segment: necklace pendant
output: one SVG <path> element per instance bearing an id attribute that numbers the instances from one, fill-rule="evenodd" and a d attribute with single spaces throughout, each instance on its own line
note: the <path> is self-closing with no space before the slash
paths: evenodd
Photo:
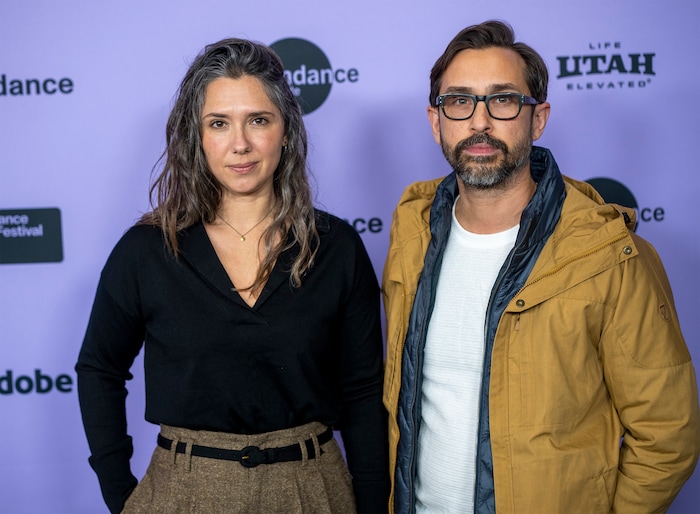
<path id="1" fill-rule="evenodd" d="M 252 227 L 246 231 L 247 232 L 242 233 L 237 230 L 228 222 L 224 219 L 218 214 L 216 215 L 221 221 L 232 229 L 235 233 L 239 235 L 241 243 L 246 241 L 246 235 L 251 232 L 258 226 L 269 216 L 275 206 L 273 205 L 263 218 L 262 218 Z"/>

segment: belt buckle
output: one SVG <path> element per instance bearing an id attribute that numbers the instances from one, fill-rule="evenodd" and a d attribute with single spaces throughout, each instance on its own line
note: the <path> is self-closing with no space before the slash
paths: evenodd
<path id="1" fill-rule="evenodd" d="M 256 446 L 249 446 L 241 449 L 241 465 L 247 468 L 254 468 L 261 464 L 268 463 L 271 461 L 270 449 L 262 450 Z"/>

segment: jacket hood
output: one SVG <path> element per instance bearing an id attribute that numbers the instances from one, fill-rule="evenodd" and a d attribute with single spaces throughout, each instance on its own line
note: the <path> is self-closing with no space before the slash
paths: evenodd
<path id="1" fill-rule="evenodd" d="M 618 213 L 623 216 L 626 225 L 629 230 L 634 231 L 637 225 L 636 218 L 636 212 L 634 209 L 617 204 L 607 203 L 605 201 L 595 188 L 586 182 L 579 181 L 565 176 L 564 178 L 565 182 L 591 200 L 598 206 L 602 206 L 606 205 L 612 208 Z"/>

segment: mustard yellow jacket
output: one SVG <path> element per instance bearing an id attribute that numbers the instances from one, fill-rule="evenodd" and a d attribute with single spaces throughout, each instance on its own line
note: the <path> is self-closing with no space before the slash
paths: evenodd
<path id="1" fill-rule="evenodd" d="M 500 513 L 627 513 L 664 512 L 694 470 L 700 447 L 698 393 L 693 365 L 681 333 L 666 273 L 653 247 L 628 229 L 634 225 L 634 212 L 606 204 L 589 185 L 565 178 L 565 195 L 559 219 L 522 288 L 510 298 L 498 324 L 492 347 L 488 407 L 496 510 Z M 408 430 L 404 416 L 399 416 L 400 387 L 419 387 L 421 376 L 407 376 L 402 366 L 405 339 L 426 252 L 431 241 L 430 212 L 441 179 L 411 185 L 402 196 L 393 216 L 388 255 L 383 274 L 383 293 L 387 322 L 387 350 L 384 401 L 389 413 L 390 460 L 392 479 L 391 511 L 396 495 L 410 495 L 413 484 L 410 474 L 395 482 L 398 440 Z M 412 456 L 398 455 L 409 462 Z"/>

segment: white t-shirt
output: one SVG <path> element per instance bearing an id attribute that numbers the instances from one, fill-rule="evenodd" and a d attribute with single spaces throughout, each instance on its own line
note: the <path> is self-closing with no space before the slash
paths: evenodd
<path id="1" fill-rule="evenodd" d="M 473 512 L 477 431 L 485 339 L 485 315 L 492 288 L 502 264 L 515 243 L 519 226 L 494 234 L 474 234 L 467 231 L 457 222 L 453 207 L 451 232 L 446 247 L 437 287 L 435 303 L 428 329 L 423 369 L 421 422 L 417 450 L 416 512 Z"/>

